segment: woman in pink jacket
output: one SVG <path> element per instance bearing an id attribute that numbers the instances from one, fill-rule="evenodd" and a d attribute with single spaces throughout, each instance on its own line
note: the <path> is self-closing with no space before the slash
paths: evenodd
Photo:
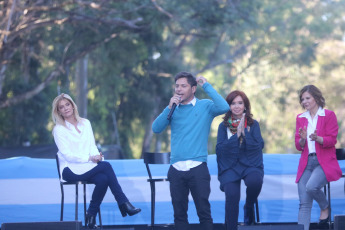
<path id="1" fill-rule="evenodd" d="M 327 225 L 329 218 L 329 204 L 324 193 L 320 189 L 329 182 L 338 180 L 342 173 L 336 158 L 335 145 L 337 141 L 338 127 L 336 115 L 333 111 L 324 109 L 325 104 L 325 100 L 320 90 L 313 85 L 308 85 L 303 87 L 299 94 L 300 105 L 307 111 L 296 116 L 296 122 L 295 143 L 297 150 L 302 151 L 299 163 L 296 181 L 298 185 L 298 190 L 300 203 L 299 208 L 298 223 L 304 225 L 304 230 L 309 230 L 311 211 L 313 200 L 317 202 L 321 209 L 319 225 Z"/>

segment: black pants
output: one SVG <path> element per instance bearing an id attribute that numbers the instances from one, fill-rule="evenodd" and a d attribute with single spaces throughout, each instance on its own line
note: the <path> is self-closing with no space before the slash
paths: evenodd
<path id="1" fill-rule="evenodd" d="M 209 200 L 210 190 L 210 176 L 208 168 L 206 163 L 202 163 L 202 164 L 198 166 L 187 171 L 180 171 L 176 170 L 172 165 L 168 172 L 168 177 L 170 184 L 170 190 L 174 212 L 174 221 L 176 230 L 189 230 L 189 225 L 187 213 L 188 207 L 188 198 L 189 192 L 191 192 L 197 211 L 200 223 L 200 229 L 205 230 L 213 230 L 213 220 L 212 220 Z"/>
<path id="2" fill-rule="evenodd" d="M 240 198 L 241 180 L 238 181 L 226 183 L 224 186 L 224 190 L 226 198 L 225 215 L 227 230 L 238 230 L 238 224 L 239 206 Z M 262 186 L 263 182 L 263 178 L 261 174 L 256 172 L 251 172 L 247 176 L 243 178 L 244 182 L 247 187 L 246 192 L 246 205 L 253 206 L 257 199 L 260 193 Z"/>
<path id="3" fill-rule="evenodd" d="M 117 178 L 110 163 L 105 161 L 100 161 L 98 165 L 89 171 L 81 175 L 74 174 L 69 168 L 64 168 L 62 175 L 64 180 L 72 182 L 81 180 L 90 182 L 96 184 L 92 196 L 92 200 L 90 201 L 90 205 L 88 209 L 88 213 L 92 215 L 96 215 L 99 209 L 101 203 L 106 193 L 108 187 L 109 187 L 117 202 L 119 206 L 120 205 L 128 201 L 127 197 L 123 192 L 121 187 L 118 182 Z"/>

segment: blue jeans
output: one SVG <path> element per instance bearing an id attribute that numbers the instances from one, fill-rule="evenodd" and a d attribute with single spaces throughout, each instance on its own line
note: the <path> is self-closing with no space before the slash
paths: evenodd
<path id="1" fill-rule="evenodd" d="M 119 206 L 124 203 L 129 201 L 123 192 L 118 182 L 117 178 L 113 169 L 109 162 L 101 161 L 94 168 L 87 172 L 81 175 L 74 174 L 68 167 L 63 170 L 62 176 L 64 180 L 68 182 L 79 181 L 86 181 L 96 184 L 94 189 L 88 210 L 88 214 L 92 215 L 96 215 L 99 209 L 101 203 L 106 193 L 108 187 L 109 187 L 117 202 Z"/>
<path id="2" fill-rule="evenodd" d="M 206 163 L 202 163 L 202 164 L 198 166 L 187 171 L 180 171 L 176 170 L 173 166 L 170 166 L 168 173 L 168 177 L 170 184 L 170 190 L 174 212 L 174 221 L 176 230 L 186 230 L 190 229 L 187 213 L 188 207 L 188 196 L 190 191 L 196 207 L 196 208 L 200 223 L 200 230 L 213 230 L 213 220 L 211 216 L 210 204 L 208 199 L 210 194 L 210 176 L 208 168 Z"/>
<path id="3" fill-rule="evenodd" d="M 310 221 L 311 217 L 311 210 L 314 199 L 317 202 L 321 210 L 326 209 L 329 205 L 325 195 L 321 189 L 325 185 L 328 183 L 325 174 L 318 161 L 317 156 L 308 156 L 308 163 L 298 183 L 298 190 L 300 203 L 299 205 L 298 224 L 304 225 L 304 230 L 309 230 Z"/>

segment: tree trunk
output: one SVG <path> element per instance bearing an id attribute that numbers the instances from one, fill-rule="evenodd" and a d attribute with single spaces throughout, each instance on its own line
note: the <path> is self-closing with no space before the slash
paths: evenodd
<path id="1" fill-rule="evenodd" d="M 150 117 L 150 119 L 145 129 L 145 133 L 143 141 L 142 150 L 142 154 L 145 152 L 150 151 L 150 147 L 152 140 L 153 136 L 152 125 L 154 121 L 158 114 L 158 106 L 160 103 L 160 98 L 158 97 L 156 97 L 154 101 L 154 107 Z"/>
<path id="2" fill-rule="evenodd" d="M 145 133 L 143 141 L 142 152 L 142 154 L 150 150 L 150 146 L 152 141 L 153 133 L 152 128 L 152 124 L 155 118 L 155 113 L 152 113 L 151 117 L 150 118 L 150 122 L 148 122 L 145 129 Z"/>
<path id="3" fill-rule="evenodd" d="M 114 128 L 114 136 L 115 144 L 119 146 L 121 149 L 120 139 L 118 129 L 116 117 L 116 115 L 115 111 L 112 111 L 112 117 Z"/>
<path id="4" fill-rule="evenodd" d="M 83 58 L 78 60 L 76 64 L 76 103 L 78 107 L 78 111 L 80 116 L 86 118 L 87 116 L 87 104 L 88 84 L 88 55 L 87 55 Z"/>
<path id="5" fill-rule="evenodd" d="M 1 64 L 0 73 L 0 97 L 2 94 L 3 84 L 5 77 L 5 72 L 7 68 L 7 66 L 8 65 L 4 64 L 2 66 Z"/>

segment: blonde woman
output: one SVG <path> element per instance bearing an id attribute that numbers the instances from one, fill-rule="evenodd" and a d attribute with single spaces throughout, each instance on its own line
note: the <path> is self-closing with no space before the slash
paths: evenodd
<path id="1" fill-rule="evenodd" d="M 138 213 L 142 210 L 134 207 L 123 192 L 111 165 L 107 162 L 103 161 L 103 157 L 96 147 L 93 131 L 89 120 L 80 117 L 76 105 L 70 96 L 66 94 L 61 94 L 54 99 L 52 106 L 52 118 L 55 124 L 53 131 L 54 140 L 58 148 L 58 156 L 60 164 L 61 179 L 69 182 L 76 181 L 88 181 L 95 184 L 95 186 L 87 213 L 86 224 L 90 229 L 98 228 L 95 223 L 95 218 L 108 187 L 109 187 L 117 202 L 122 215 L 124 218 L 127 214 L 131 216 Z"/>

